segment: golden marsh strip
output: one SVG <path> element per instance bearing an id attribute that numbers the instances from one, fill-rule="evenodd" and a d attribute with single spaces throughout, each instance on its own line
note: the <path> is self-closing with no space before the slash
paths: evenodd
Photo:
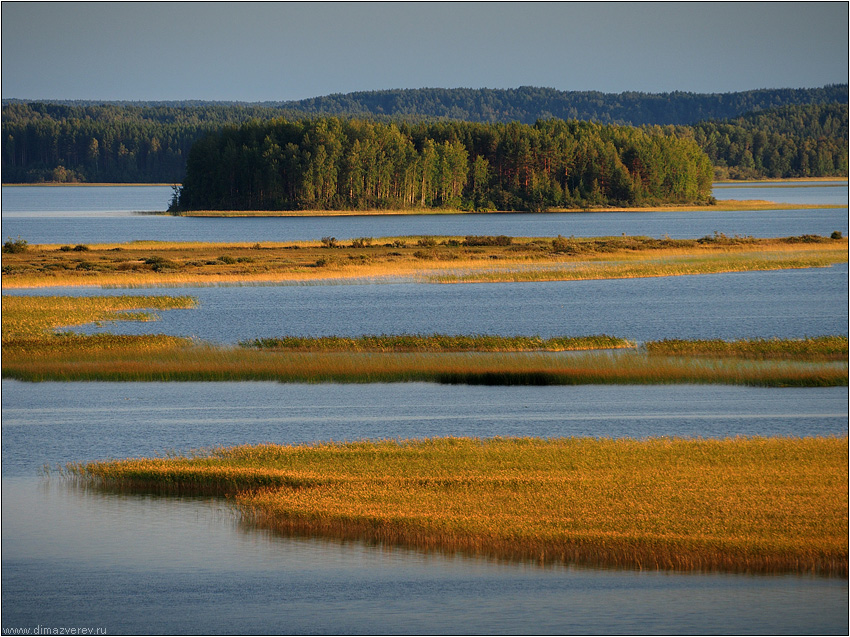
<path id="1" fill-rule="evenodd" d="M 848 552 L 847 437 L 839 438 L 741 438 L 721 440 L 681 439 L 476 439 L 458 438 L 281 446 L 269 444 L 218 449 L 192 457 L 129 460 L 69 465 L 72 475 L 120 489 L 141 489 L 167 493 L 228 494 L 249 523 L 284 534 L 317 535 L 503 558 L 626 568 L 763 573 L 793 572 L 846 577 Z"/>
<path id="2" fill-rule="evenodd" d="M 139 242 L 93 245 L 26 245 L 4 255 L 2 281 L 6 288 L 78 285 L 126 287 L 265 283 L 407 278 L 423 282 L 514 281 L 590 279 L 666 276 L 773 269 L 823 267 L 848 261 L 848 242 L 837 231 L 832 237 L 804 236 L 770 239 L 717 235 L 694 239 L 654 239 L 646 237 L 546 238 L 422 236 L 373 238 L 363 237 L 343 242 L 329 236 L 314 242 L 276 243 L 195 243 Z"/>

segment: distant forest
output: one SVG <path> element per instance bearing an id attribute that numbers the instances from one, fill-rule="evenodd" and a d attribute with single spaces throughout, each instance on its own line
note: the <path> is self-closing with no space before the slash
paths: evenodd
<path id="1" fill-rule="evenodd" d="M 778 89 L 719 94 L 670 93 L 666 94 L 571 92 L 529 87 L 508 90 L 472 89 L 429 89 L 382 91 L 329 96 L 294 102 L 249 104 L 214 102 L 36 102 L 4 99 L 2 111 L 2 179 L 4 183 L 70 182 L 182 183 L 190 149 L 196 141 L 227 126 L 284 117 L 291 121 L 332 115 L 379 123 L 416 124 L 450 120 L 489 123 L 506 122 L 534 123 L 539 120 L 558 119 L 663 127 L 666 133 L 682 137 L 692 136 L 710 157 L 719 178 L 846 176 L 848 144 L 848 88 L 846 84 L 813 89 Z"/>
<path id="2" fill-rule="evenodd" d="M 654 94 L 638 92 L 611 94 L 590 91 L 570 92 L 547 88 L 529 87 L 502 90 L 488 89 L 435 89 L 391 90 L 338 94 L 298 101 L 279 103 L 281 107 L 310 114 L 344 116 L 384 116 L 415 118 L 445 118 L 463 121 L 484 122 L 517 122 L 533 124 L 538 120 L 552 118 L 632 125 L 688 125 L 707 120 L 722 120 L 737 117 L 745 113 L 782 106 L 848 102 L 848 88 L 846 84 L 813 89 L 770 89 L 720 94 L 700 94 L 685 92 Z"/>
<path id="3" fill-rule="evenodd" d="M 553 208 L 705 202 L 710 198 L 713 173 L 710 161 L 690 137 L 665 134 L 660 128 L 642 128 L 550 119 L 532 125 L 444 122 L 428 124 L 386 123 L 352 119 L 320 118 L 291 121 L 282 119 L 225 128 L 198 141 L 191 149 L 185 178 L 170 210 L 404 209 L 433 208 L 542 211 Z"/>

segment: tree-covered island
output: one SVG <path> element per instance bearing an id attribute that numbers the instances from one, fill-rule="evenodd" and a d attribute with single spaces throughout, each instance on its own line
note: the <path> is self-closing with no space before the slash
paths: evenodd
<path id="1" fill-rule="evenodd" d="M 539 211 L 556 208 L 704 203 L 710 198 L 713 167 L 708 157 L 690 137 L 665 134 L 662 130 L 552 119 L 539 121 L 535 125 L 452 122 L 410 124 L 384 123 L 354 119 L 322 118 L 317 119 L 254 121 L 213 132 L 194 144 L 188 158 L 186 176 L 170 210 L 342 210 L 436 208 Z"/>

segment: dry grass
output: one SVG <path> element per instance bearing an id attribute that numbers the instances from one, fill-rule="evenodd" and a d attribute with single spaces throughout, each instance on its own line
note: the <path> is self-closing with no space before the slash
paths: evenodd
<path id="1" fill-rule="evenodd" d="M 138 296 L 82 297 L 34 296 L 12 296 L 2 295 L 2 333 L 4 353 L 8 344 L 23 339 L 44 339 L 50 337 L 50 331 L 56 328 L 110 320 L 156 320 L 156 314 L 145 311 L 132 312 L 132 310 L 148 310 L 187 309 L 195 307 L 196 301 L 190 297 Z"/>
<path id="2" fill-rule="evenodd" d="M 633 568 L 754 572 L 792 572 L 847 576 L 847 437 L 841 438 L 759 438 L 716 440 L 653 439 L 644 440 L 576 439 L 443 439 L 290 446 L 264 445 L 220 449 L 191 458 L 149 459 L 70 465 L 72 473 L 120 488 L 151 489 L 162 492 L 235 494 L 235 504 L 253 524 L 285 533 L 316 535 L 518 559 Z"/>
<path id="3" fill-rule="evenodd" d="M 473 237 L 396 237 L 337 242 L 255 243 L 235 244 L 146 242 L 76 246 L 38 245 L 16 254 L 4 254 L 2 279 L 5 288 L 70 285 L 128 286 L 245 284 L 271 282 L 298 282 L 366 278 L 375 280 L 403 277 L 425 282 L 555 280 L 641 277 L 826 266 L 847 261 L 848 240 L 810 236 L 770 239 L 716 236 L 695 240 L 654 239 L 643 237 L 571 238 L 509 238 L 501 245 L 480 240 L 501 238 Z"/>
<path id="4" fill-rule="evenodd" d="M 366 335 L 358 337 L 293 337 L 265 338 L 239 343 L 244 347 L 281 351 L 318 352 L 518 352 L 541 351 L 556 352 L 586 350 L 634 348 L 636 344 L 630 340 L 604 335 L 581 337 L 559 337 L 544 339 L 540 337 L 486 335 L 404 334 L 400 335 Z"/>
<path id="5" fill-rule="evenodd" d="M 847 363 L 822 363 L 649 356 L 627 351 L 621 354 L 596 353 L 556 354 L 519 352 L 501 353 L 415 353 L 283 352 L 193 345 L 175 341 L 173 347 L 155 345 L 147 340 L 161 337 L 139 337 L 136 346 L 125 349 L 115 348 L 82 347 L 73 341 L 64 345 L 59 336 L 52 344 L 11 347 L 3 346 L 2 377 L 28 381 L 266 381 L 313 383 L 431 382 L 454 384 L 522 385 L 713 383 L 764 386 L 844 386 L 848 383 Z"/>
<path id="6" fill-rule="evenodd" d="M 726 341 L 718 339 L 706 340 L 689 340 L 669 339 L 645 343 L 644 347 L 649 354 L 667 356 L 688 356 L 737 357 L 752 359 L 788 359 L 801 360 L 844 361 L 848 360 L 848 338 L 843 336 L 822 336 L 799 339 L 743 339 L 732 341 Z"/>

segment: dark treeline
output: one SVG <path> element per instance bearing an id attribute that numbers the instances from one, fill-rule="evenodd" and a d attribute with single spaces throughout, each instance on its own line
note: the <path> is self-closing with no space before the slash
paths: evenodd
<path id="1" fill-rule="evenodd" d="M 705 201 L 711 196 L 712 165 L 692 139 L 666 134 L 660 130 L 551 119 L 531 125 L 452 122 L 410 124 L 324 118 L 292 121 L 251 122 L 240 127 L 228 127 L 195 143 L 188 158 L 187 173 L 172 210 L 352 209 L 440 207 L 480 210 L 544 210 L 549 208 L 618 205 L 636 206 L 669 202 L 681 203 Z"/>
<path id="2" fill-rule="evenodd" d="M 714 165 L 717 178 L 748 179 L 764 177 L 776 178 L 834 176 L 848 176 L 848 105 L 843 103 L 805 106 L 788 106 L 748 114 L 735 119 L 719 122 L 703 122 L 689 128 L 698 144 L 707 154 Z"/>
<path id="3" fill-rule="evenodd" d="M 477 122 L 516 121 L 527 123 L 552 118 L 669 126 L 708 120 L 725 120 L 695 125 L 693 135 L 719 169 L 718 175 L 734 178 L 847 175 L 847 84 L 814 89 L 789 89 L 706 95 L 689 93 L 650 94 L 640 93 L 607 94 L 591 92 L 566 92 L 528 87 L 510 90 L 436 89 L 385 91 L 336 95 L 297 102 L 255 104 L 187 102 L 116 103 L 4 101 L 2 112 L 2 178 L 4 183 L 69 182 L 151 182 L 180 183 L 184 178 L 189 150 L 196 140 L 227 125 L 285 117 L 293 121 L 329 112 L 378 122 L 419 123 L 450 119 Z M 813 105 L 838 102 L 826 110 Z"/>
<path id="4" fill-rule="evenodd" d="M 70 182 L 145 183 L 179 183 L 185 175 L 186 159 L 193 143 L 206 134 L 229 124 L 238 124 L 258 118 L 269 119 L 281 116 L 282 110 L 274 108 L 215 104 L 197 105 L 155 105 L 35 103 L 12 102 L 4 105 L 2 111 L 2 167 L 4 183 Z"/>
<path id="5" fill-rule="evenodd" d="M 610 94 L 592 91 L 561 91 L 549 88 L 521 87 L 514 89 L 442 89 L 438 88 L 404 89 L 337 94 L 298 101 L 279 103 L 284 107 L 309 114 L 364 117 L 370 115 L 387 115 L 395 117 L 446 118 L 465 121 L 534 123 L 539 119 L 556 118 L 633 125 L 688 125 L 705 120 L 719 120 L 737 117 L 747 112 L 767 109 L 779 106 L 848 102 L 848 86 L 844 84 L 812 89 L 768 89 L 718 94 L 679 92 L 656 94 L 637 92 Z"/>

